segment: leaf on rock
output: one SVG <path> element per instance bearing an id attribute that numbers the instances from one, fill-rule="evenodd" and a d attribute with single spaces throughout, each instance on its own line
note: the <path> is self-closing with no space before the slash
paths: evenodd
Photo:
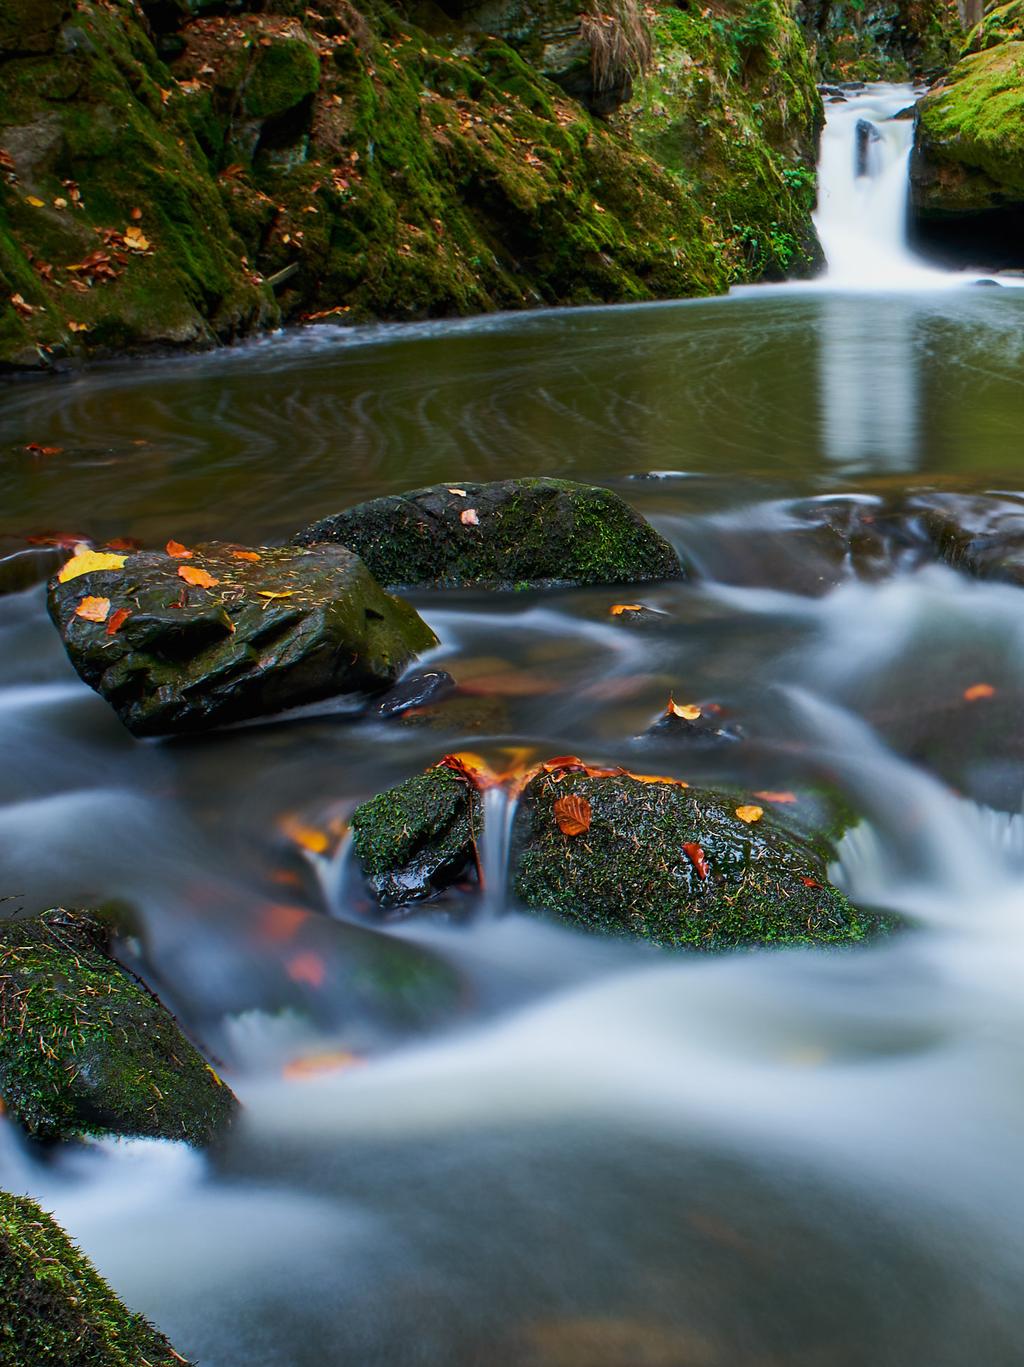
<path id="1" fill-rule="evenodd" d="M 590 828 L 592 816 L 591 805 L 587 799 L 577 794 L 570 794 L 555 800 L 553 810 L 559 828 L 564 835 L 571 837 L 586 833 Z"/>
<path id="2" fill-rule="evenodd" d="M 461 488 L 453 487 L 448 489 L 448 493 L 462 497 L 467 497 L 467 491 Z"/>
<path id="3" fill-rule="evenodd" d="M 104 543 L 106 549 L 116 551 L 136 551 L 141 549 L 142 544 L 138 539 L 127 537 L 117 537 L 109 540 Z"/>
<path id="4" fill-rule="evenodd" d="M 106 630 L 106 635 L 111 636 L 117 633 L 131 614 L 128 609 L 118 608 L 110 617 L 107 623 Z"/>
<path id="5" fill-rule="evenodd" d="M 609 609 L 610 616 L 618 616 L 628 612 L 638 612 L 642 610 L 642 605 L 638 604 L 614 604 Z"/>
<path id="6" fill-rule="evenodd" d="M 58 574 L 58 582 L 65 583 L 81 575 L 98 571 L 123 569 L 126 559 L 125 555 L 97 552 L 85 547 L 81 549 L 76 548 L 76 554 L 64 564 Z"/>
<path id="7" fill-rule="evenodd" d="M 995 696 L 996 691 L 994 687 L 986 683 L 978 683 L 968 687 L 963 694 L 964 701 L 970 702 L 990 698 Z"/>
<path id="8" fill-rule="evenodd" d="M 261 557 L 259 553 L 253 551 L 237 550 L 232 550 L 230 553 L 232 557 L 238 560 L 251 562 L 255 563 L 260 561 Z"/>
<path id="9" fill-rule="evenodd" d="M 476 510 L 471 508 L 463 510 L 460 514 L 460 520 L 463 525 L 471 526 L 475 526 L 479 525 L 479 518 Z"/>
<path id="10" fill-rule="evenodd" d="M 185 565 L 180 565 L 177 572 L 179 577 L 189 584 L 197 587 L 210 588 L 217 585 L 220 581 L 206 571 L 198 567 Z"/>
<path id="11" fill-rule="evenodd" d="M 75 609 L 75 615 L 85 620 L 97 623 L 106 622 L 111 606 L 110 598 L 93 596 L 86 596 L 79 603 Z"/>
<path id="12" fill-rule="evenodd" d="M 688 842 L 683 844 L 683 851 L 693 866 L 699 878 L 703 880 L 709 876 L 709 867 L 704 849 L 698 842 Z"/>
<path id="13" fill-rule="evenodd" d="M 192 550 L 187 549 L 183 544 L 174 540 L 169 540 L 166 545 L 165 549 L 168 556 L 174 558 L 191 558 L 193 554 Z"/>
<path id="14" fill-rule="evenodd" d="M 666 711 L 666 715 L 680 718 L 689 721 L 696 721 L 702 717 L 702 709 L 694 704 L 677 704 L 670 695 Z"/>
<path id="15" fill-rule="evenodd" d="M 741 805 L 735 809 L 735 816 L 746 824 L 752 824 L 762 819 L 765 811 L 760 806 L 754 805 Z"/>
<path id="16" fill-rule="evenodd" d="M 140 229 L 134 226 L 128 226 L 123 235 L 126 246 L 131 250 L 141 253 L 148 252 L 152 246 Z"/>
<path id="17" fill-rule="evenodd" d="M 471 752 L 448 753 L 439 761 L 437 766 L 449 769 L 479 792 L 497 786 L 500 780 L 483 758 Z"/>
<path id="18" fill-rule="evenodd" d="M 260 597 L 268 600 L 283 599 L 293 596 L 297 590 L 279 591 L 262 590 L 257 592 Z"/>
<path id="19" fill-rule="evenodd" d="M 810 877 L 805 877 L 801 879 L 802 885 L 815 889 L 819 889 L 823 886 L 820 882 Z"/>

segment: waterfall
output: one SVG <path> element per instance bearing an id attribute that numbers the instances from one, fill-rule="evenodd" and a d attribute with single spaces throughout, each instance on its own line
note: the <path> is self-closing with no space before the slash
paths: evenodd
<path id="1" fill-rule="evenodd" d="M 920 92 L 908 85 L 880 84 L 845 93 L 845 102 L 828 103 L 818 171 L 819 195 L 814 221 L 827 261 L 829 283 L 858 287 L 888 287 L 942 280 L 944 273 L 931 269 L 910 251 L 907 244 L 909 163 L 913 142 L 914 119 L 895 117 L 912 105 Z"/>

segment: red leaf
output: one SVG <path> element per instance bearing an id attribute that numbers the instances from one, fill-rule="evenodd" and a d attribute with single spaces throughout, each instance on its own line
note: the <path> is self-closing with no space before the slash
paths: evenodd
<path id="1" fill-rule="evenodd" d="M 165 548 L 167 555 L 173 558 L 183 559 L 183 558 L 192 558 L 193 552 L 185 547 L 183 544 L 174 540 L 169 540 Z"/>
<path id="2" fill-rule="evenodd" d="M 693 866 L 699 878 L 703 880 L 709 876 L 710 870 L 704 850 L 699 843 L 688 842 L 683 844 L 683 851 Z"/>
<path id="3" fill-rule="evenodd" d="M 110 617 L 107 623 L 106 630 L 106 635 L 111 636 L 117 633 L 131 614 L 129 610 L 122 608 L 118 608 Z"/>
<path id="4" fill-rule="evenodd" d="M 554 816 L 562 833 L 570 837 L 585 833 L 590 829 L 592 816 L 591 805 L 587 799 L 577 794 L 570 794 L 555 800 L 553 807 Z"/>

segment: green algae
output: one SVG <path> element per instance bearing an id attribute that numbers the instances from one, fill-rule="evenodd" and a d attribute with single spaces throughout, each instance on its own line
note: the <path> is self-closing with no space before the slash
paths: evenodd
<path id="1" fill-rule="evenodd" d="M 54 1221 L 31 1199 L 0 1192 L 0 1362 L 25 1367 L 179 1367 L 186 1361 L 173 1350 L 167 1339 L 141 1316 L 128 1310 L 93 1266 Z"/>
<path id="2" fill-rule="evenodd" d="M 169 1138 L 204 1146 L 231 1121 L 237 1105 L 235 1097 L 185 1037 L 168 1010 L 106 952 L 107 932 L 101 924 L 85 914 L 53 910 L 37 918 L 0 922 L 0 1096 L 10 1116 L 35 1139 L 53 1141 L 95 1133 Z"/>

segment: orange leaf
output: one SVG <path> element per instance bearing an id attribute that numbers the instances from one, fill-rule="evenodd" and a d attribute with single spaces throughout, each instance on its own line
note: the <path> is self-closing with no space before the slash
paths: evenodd
<path id="1" fill-rule="evenodd" d="M 559 756 L 542 763 L 541 768 L 548 773 L 553 773 L 561 771 L 574 772 L 585 772 L 587 768 L 586 764 L 579 758 L 575 756 Z"/>
<path id="2" fill-rule="evenodd" d="M 614 604 L 609 609 L 610 615 L 616 616 L 621 615 L 627 612 L 638 612 L 642 610 L 642 605 L 638 604 Z"/>
<path id="3" fill-rule="evenodd" d="M 555 800 L 553 810 L 559 828 L 563 834 L 570 837 L 585 833 L 589 830 L 591 823 L 591 805 L 587 799 L 577 794 L 570 794 Z"/>
<path id="4" fill-rule="evenodd" d="M 165 548 L 167 555 L 173 558 L 191 558 L 194 553 L 182 544 L 174 540 L 169 540 Z"/>
<path id="5" fill-rule="evenodd" d="M 199 587 L 210 588 L 218 584 L 219 580 L 201 568 L 183 565 L 178 568 L 177 575 L 187 583 Z"/>
<path id="6" fill-rule="evenodd" d="M 244 561 L 253 562 L 259 562 L 261 558 L 260 554 L 252 551 L 236 550 L 232 550 L 230 553 L 233 558 Z"/>
<path id="7" fill-rule="evenodd" d="M 741 805 L 735 809 L 735 816 L 747 824 L 752 824 L 760 820 L 764 814 L 763 808 L 755 805 Z"/>
<path id="8" fill-rule="evenodd" d="M 704 850 L 699 843 L 689 842 L 683 844 L 683 851 L 693 866 L 699 878 L 703 880 L 709 876 L 709 867 Z"/>
<path id="9" fill-rule="evenodd" d="M 798 800 L 797 795 L 790 791 L 776 791 L 766 790 L 753 793 L 754 796 L 763 800 L 778 804 L 785 804 L 796 803 Z"/>
<path id="10" fill-rule="evenodd" d="M 53 456 L 62 452 L 63 448 L 59 446 L 47 446 L 36 443 L 29 443 L 24 449 L 33 454 L 45 456 Z"/>
<path id="11" fill-rule="evenodd" d="M 111 636 L 117 633 L 131 614 L 129 610 L 122 608 L 118 608 L 110 617 L 107 623 L 106 634 Z"/>
<path id="12" fill-rule="evenodd" d="M 666 715 L 678 717 L 690 721 L 696 721 L 703 715 L 700 707 L 694 704 L 677 704 L 671 696 L 666 711 Z"/>
<path id="13" fill-rule="evenodd" d="M 966 689 L 963 694 L 964 700 L 970 702 L 993 697 L 996 692 L 994 687 L 986 683 L 979 683 L 971 686 Z"/>
<path id="14" fill-rule="evenodd" d="M 86 596 L 79 603 L 75 610 L 75 615 L 91 622 L 102 623 L 107 620 L 111 605 L 111 601 L 107 597 Z"/>
<path id="15" fill-rule="evenodd" d="M 446 754 L 438 763 L 437 767 L 448 768 L 479 791 L 495 787 L 500 781 L 483 758 L 470 752 Z"/>
<path id="16" fill-rule="evenodd" d="M 460 520 L 463 525 L 479 525 L 479 518 L 475 509 L 464 509 L 460 514 Z"/>
<path id="17" fill-rule="evenodd" d="M 819 889 L 823 886 L 821 883 L 814 879 L 809 877 L 803 877 L 801 880 L 802 884 L 810 888 Z"/>

